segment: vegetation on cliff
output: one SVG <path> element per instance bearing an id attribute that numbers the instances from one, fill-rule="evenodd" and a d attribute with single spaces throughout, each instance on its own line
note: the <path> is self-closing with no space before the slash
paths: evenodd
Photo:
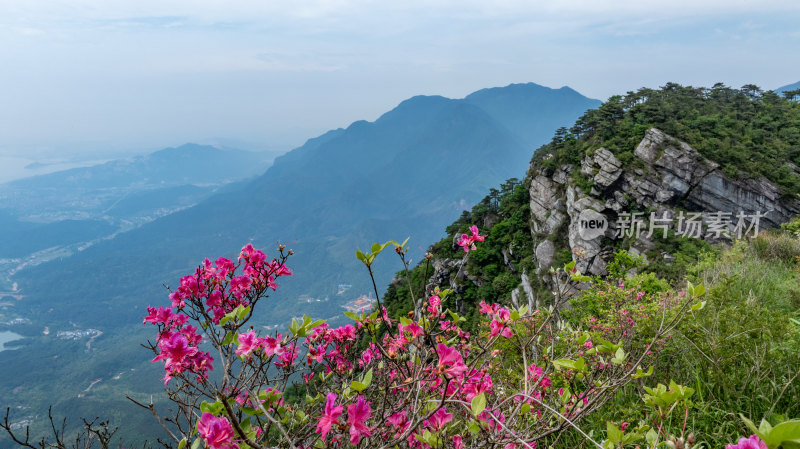
<path id="1" fill-rule="evenodd" d="M 672 136 L 687 142 L 705 157 L 720 164 L 727 175 L 752 177 L 763 176 L 783 188 L 786 195 L 800 194 L 800 174 L 797 170 L 797 164 L 800 159 L 800 104 L 788 100 L 771 91 L 764 92 L 755 85 L 747 85 L 738 90 L 718 83 L 711 88 L 698 88 L 670 83 L 660 89 L 643 88 L 638 91 L 612 97 L 598 108 L 587 112 L 569 129 L 563 128 L 557 131 L 552 141 L 539 149 L 534 156 L 534 161 L 552 169 L 564 163 L 578 164 L 586 154 L 600 147 L 609 148 L 626 166 L 636 162 L 633 151 L 648 129 L 655 127 Z"/>

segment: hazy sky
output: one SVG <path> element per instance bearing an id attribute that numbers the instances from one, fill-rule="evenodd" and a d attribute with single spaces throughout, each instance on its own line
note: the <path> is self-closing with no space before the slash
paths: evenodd
<path id="1" fill-rule="evenodd" d="M 116 0 L 0 0 L 0 155 L 22 154 L 27 157 L 84 151 L 102 152 L 143 151 L 190 141 L 208 142 L 235 139 L 266 147 L 292 147 L 328 129 L 345 126 L 357 119 L 373 120 L 404 99 L 420 93 L 460 97 L 480 88 L 530 81 L 552 87 L 569 85 L 587 96 L 601 99 L 643 86 L 658 87 L 668 81 L 709 86 L 718 81 L 737 87 L 750 82 L 771 89 L 800 80 L 800 2 L 793 0 L 709 0 L 631 1 L 593 0 L 525 1 L 415 0 L 390 1 L 310 0 L 296 1 Z"/>

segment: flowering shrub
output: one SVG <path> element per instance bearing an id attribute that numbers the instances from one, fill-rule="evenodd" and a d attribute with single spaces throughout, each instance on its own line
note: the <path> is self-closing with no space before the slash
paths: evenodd
<path id="1" fill-rule="evenodd" d="M 475 447 L 532 448 L 570 428 L 582 433 L 576 423 L 602 405 L 616 390 L 644 372 L 641 366 L 647 352 L 676 322 L 687 302 L 665 301 L 663 307 L 675 308 L 674 318 L 655 330 L 651 341 L 635 349 L 627 339 L 590 326 L 574 327 L 557 317 L 574 283 L 587 280 L 571 265 L 552 275 L 560 280 L 552 306 L 533 310 L 508 308 L 498 303 L 481 302 L 479 311 L 483 320 L 473 335 L 460 327 L 465 318 L 441 306 L 451 291 L 435 289 L 416 301 L 426 305 L 398 319 L 391 319 L 381 305 L 370 313 L 347 313 L 354 323 L 337 326 L 305 317 L 292 323 L 287 334 L 264 335 L 249 325 L 255 306 L 277 288 L 276 279 L 291 274 L 285 263 L 291 253 L 280 247 L 278 257 L 268 262 L 264 253 L 247 245 L 235 262 L 222 257 L 213 263 L 206 259 L 193 274 L 180 279 L 180 286 L 170 294 L 171 307 L 149 307 L 144 322 L 157 326 L 157 341 L 148 346 L 155 354 L 154 362 L 163 362 L 168 395 L 177 406 L 177 416 L 160 420 L 177 444 L 220 448 L 310 448 L 349 447 L 468 448 Z M 391 244 L 405 264 L 406 245 L 391 241 L 356 254 L 369 270 L 380 252 Z M 475 226 L 458 241 L 467 255 L 483 237 Z M 283 396 L 292 388 L 306 393 L 304 399 L 289 404 Z"/>

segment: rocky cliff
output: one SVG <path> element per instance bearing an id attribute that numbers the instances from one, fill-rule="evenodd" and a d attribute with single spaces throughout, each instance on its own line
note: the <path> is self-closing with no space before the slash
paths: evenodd
<path id="1" fill-rule="evenodd" d="M 699 259 L 738 238 L 748 238 L 793 218 L 800 210 L 800 105 L 768 92 L 732 88 L 719 84 L 706 88 L 668 84 L 659 89 L 644 89 L 611 98 L 596 109 L 587 111 L 572 127 L 557 130 L 551 141 L 536 150 L 523 181 L 509 180 L 447 228 L 447 236 L 431 247 L 432 264 L 419 266 L 414 278 L 427 280 L 428 291 L 436 286 L 454 289 L 460 302 L 446 305 L 467 314 L 480 300 L 545 305 L 555 286 L 550 270 L 575 260 L 582 273 L 602 275 L 620 249 L 640 256 L 647 262 L 639 269 L 676 284 L 683 283 L 687 272 Z M 413 306 L 408 290 L 397 281 L 388 289 L 386 302 L 391 313 L 404 314 Z M 456 241 L 474 224 L 487 237 L 466 259 Z"/>
<path id="2" fill-rule="evenodd" d="M 800 200 L 782 195 L 781 189 L 763 176 L 757 179 L 733 178 L 723 173 L 718 164 L 703 157 L 689 145 L 655 128 L 650 128 L 633 152 L 635 159 L 625 166 L 611 151 L 601 147 L 585 157 L 579 167 L 563 164 L 549 177 L 546 169 L 534 163 L 529 172 L 530 187 L 531 231 L 535 245 L 535 259 L 538 272 L 550 267 L 557 242 L 586 252 L 577 264 L 580 270 L 593 274 L 604 274 L 612 248 L 623 248 L 642 255 L 650 254 L 656 239 L 675 234 L 683 238 L 699 238 L 710 242 L 729 241 L 733 238 L 754 235 L 758 229 L 778 226 L 800 212 Z M 565 235 L 558 235 L 565 228 Z"/>
<path id="3" fill-rule="evenodd" d="M 727 244 L 738 238 L 747 238 L 779 225 L 800 213 L 800 199 L 783 193 L 781 188 L 764 177 L 733 177 L 724 173 L 719 164 L 704 157 L 690 145 L 656 128 L 649 127 L 624 164 L 614 153 L 602 146 L 586 151 L 579 163 L 552 164 L 553 154 L 541 154 L 533 160 L 524 180 L 502 200 L 487 198 L 448 229 L 450 236 L 433 246 L 434 255 L 427 287 L 451 288 L 467 300 L 453 306 L 464 312 L 472 301 L 487 299 L 537 306 L 545 303 L 553 284 L 549 269 L 564 263 L 569 257 L 577 260 L 577 268 L 584 273 L 603 275 L 616 250 L 623 249 L 668 268 L 674 261 L 669 249 L 688 242 L 697 245 Z M 487 241 L 463 263 L 463 255 L 456 243 L 460 235 L 459 229 L 474 223 L 488 235 Z M 396 282 L 389 289 L 387 304 L 395 311 L 402 311 L 411 304 L 400 283 Z M 515 196 L 516 200 L 504 205 L 503 201 Z"/>

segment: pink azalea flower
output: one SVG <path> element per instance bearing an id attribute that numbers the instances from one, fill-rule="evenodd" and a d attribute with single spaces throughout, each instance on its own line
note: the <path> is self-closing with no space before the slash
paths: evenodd
<path id="1" fill-rule="evenodd" d="M 469 227 L 472 234 L 473 235 L 463 234 L 457 243 L 464 249 L 465 253 L 467 253 L 471 250 L 475 250 L 476 248 L 474 242 L 479 241 L 484 241 L 486 235 L 479 235 L 477 226 L 473 226 Z"/>
<path id="2" fill-rule="evenodd" d="M 429 305 L 427 309 L 430 313 L 435 314 L 439 312 L 441 304 L 441 300 L 438 295 L 434 295 L 429 298 Z"/>
<path id="3" fill-rule="evenodd" d="M 768 449 L 768 447 L 757 435 L 752 435 L 748 438 L 741 437 L 736 445 L 730 444 L 726 445 L 726 449 Z"/>
<path id="4" fill-rule="evenodd" d="M 460 435 L 456 435 L 452 437 L 453 445 L 454 449 L 464 449 L 465 446 L 464 446 L 462 437 Z"/>
<path id="5" fill-rule="evenodd" d="M 412 321 L 409 325 L 405 326 L 401 326 L 401 332 L 409 332 L 413 338 L 423 336 L 424 332 L 423 328 L 416 322 Z"/>
<path id="6" fill-rule="evenodd" d="M 445 407 L 441 407 L 435 412 L 433 414 L 428 421 L 430 426 L 436 431 L 441 431 L 447 423 L 451 422 L 453 418 L 453 415 L 447 412 Z"/>
<path id="7" fill-rule="evenodd" d="M 354 341 L 356 332 L 355 333 L 355 328 L 352 324 L 347 324 L 347 325 L 334 329 L 331 331 L 334 338 L 339 341 Z"/>
<path id="8" fill-rule="evenodd" d="M 147 323 L 156 324 L 166 324 L 173 315 L 171 307 L 160 307 L 157 309 L 151 306 L 147 306 L 148 316 L 144 317 L 143 324 Z"/>
<path id="9" fill-rule="evenodd" d="M 283 353 L 283 348 L 280 343 L 282 338 L 279 333 L 276 338 L 268 336 L 259 340 L 260 346 L 264 348 L 265 356 L 270 357 L 274 355 L 279 355 Z"/>
<path id="10" fill-rule="evenodd" d="M 243 355 L 247 356 L 260 346 L 260 341 L 256 334 L 255 330 L 252 329 L 245 333 L 238 334 L 239 347 L 237 348 L 235 353 L 240 356 Z"/>
<path id="11" fill-rule="evenodd" d="M 482 300 L 479 304 L 480 308 L 479 307 L 479 312 L 485 314 L 491 314 L 495 312 L 494 308 L 483 301 Z"/>
<path id="12" fill-rule="evenodd" d="M 153 361 L 166 360 L 179 364 L 187 357 L 196 354 L 199 350 L 195 347 L 190 347 L 188 339 L 182 334 L 178 332 L 172 334 L 167 338 L 162 338 L 159 342 L 158 346 L 161 351 L 159 355 L 153 359 Z"/>
<path id="13" fill-rule="evenodd" d="M 471 238 L 475 241 L 484 241 L 485 237 L 485 235 L 479 235 L 478 227 L 474 225 L 470 227 L 470 230 L 472 234 Z"/>
<path id="14" fill-rule="evenodd" d="M 444 373 L 451 377 L 457 377 L 464 373 L 467 369 L 466 365 L 463 362 L 462 355 L 455 349 L 440 343 L 437 347 L 437 354 L 439 358 L 438 368 L 439 372 Z"/>
<path id="15" fill-rule="evenodd" d="M 276 366 L 281 368 L 288 369 L 292 366 L 297 357 L 297 349 L 295 345 L 291 343 L 279 356 L 279 362 L 274 363 Z"/>
<path id="16" fill-rule="evenodd" d="M 252 284 L 250 276 L 237 276 L 232 279 L 230 283 L 230 288 L 232 293 L 237 299 L 241 299 L 249 292 Z"/>
<path id="17" fill-rule="evenodd" d="M 510 321 L 510 313 L 508 309 L 506 308 L 500 308 L 497 312 L 497 316 L 501 321 L 506 322 Z"/>
<path id="18" fill-rule="evenodd" d="M 333 424 L 337 423 L 339 416 L 342 414 L 343 408 L 342 406 L 335 406 L 335 402 L 338 396 L 334 393 L 328 393 L 327 396 L 324 414 L 319 421 L 316 428 L 316 433 L 321 433 L 323 442 L 324 441 Z"/>
<path id="19" fill-rule="evenodd" d="M 411 424 L 407 418 L 405 409 L 401 412 L 395 413 L 386 418 L 387 422 L 393 427 L 395 428 L 395 437 L 397 437 L 403 433 Z"/>
<path id="20" fill-rule="evenodd" d="M 406 425 L 408 421 L 405 409 L 403 411 L 393 414 L 387 417 L 387 421 L 394 427 L 400 430 L 405 430 Z"/>
<path id="21" fill-rule="evenodd" d="M 231 424 L 226 417 L 217 417 L 210 413 L 204 412 L 197 424 L 197 430 L 203 440 L 205 440 L 208 446 L 213 449 L 238 449 L 238 445 L 233 442 L 234 433 Z"/>
<path id="22" fill-rule="evenodd" d="M 471 250 L 472 250 L 476 249 L 472 239 L 466 234 L 462 234 L 462 236 L 457 243 L 463 248 L 465 253 L 467 253 Z"/>
<path id="23" fill-rule="evenodd" d="M 224 299 L 223 294 L 220 290 L 214 290 L 208 297 L 206 300 L 206 304 L 209 310 L 222 305 Z"/>
<path id="24" fill-rule="evenodd" d="M 371 430 L 367 427 L 366 422 L 370 417 L 372 411 L 369 402 L 365 401 L 363 396 L 359 394 L 356 403 L 348 405 L 347 410 L 348 415 L 347 424 L 350 425 L 350 442 L 354 445 L 358 444 L 364 436 L 371 437 Z"/>

